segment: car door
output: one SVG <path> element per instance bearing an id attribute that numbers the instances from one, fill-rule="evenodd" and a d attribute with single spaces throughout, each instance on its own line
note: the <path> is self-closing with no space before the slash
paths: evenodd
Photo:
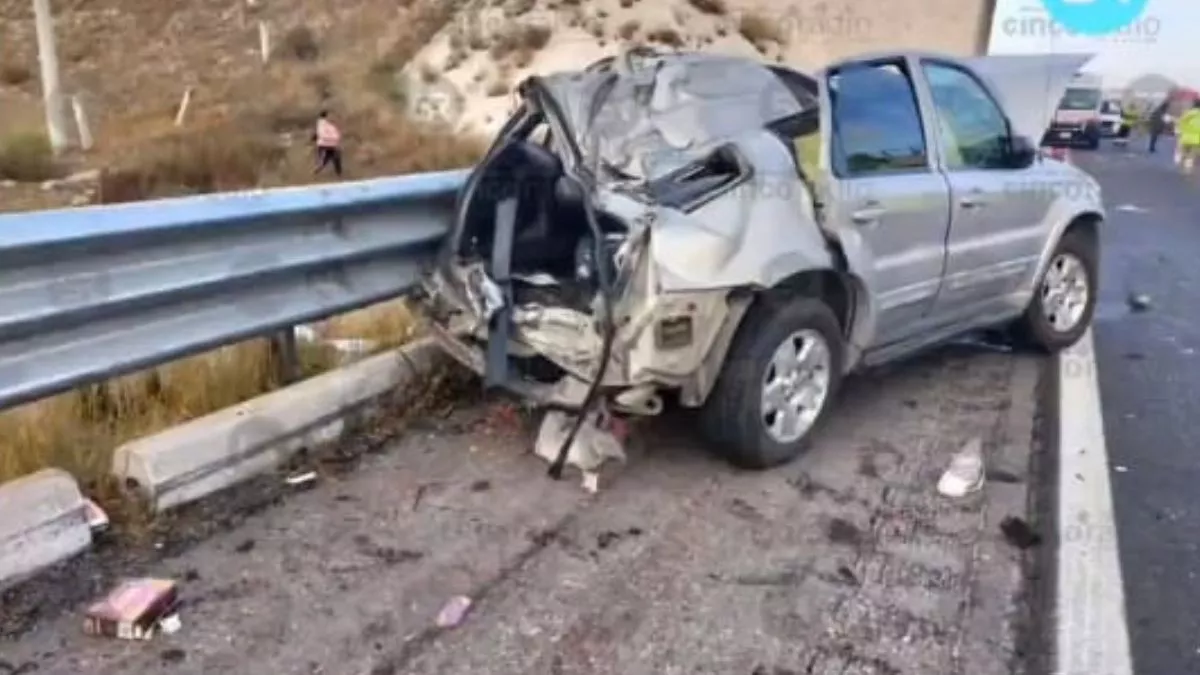
<path id="1" fill-rule="evenodd" d="M 955 63 L 933 59 L 921 59 L 921 71 L 937 128 L 940 163 L 951 190 L 951 226 L 947 240 L 945 277 L 932 313 L 939 322 L 952 322 L 974 313 L 1003 311 L 1007 297 L 1018 291 L 1022 283 L 1032 276 L 1040 254 L 1045 233 L 1042 221 L 1057 192 L 1072 187 L 1055 184 L 1037 170 L 1037 165 L 1014 167 L 1008 118 L 991 93 L 970 70 Z"/>
<path id="2" fill-rule="evenodd" d="M 920 330 L 922 320 L 931 308 L 942 277 L 948 221 L 949 199 L 947 183 L 931 162 L 928 139 L 907 64 L 903 58 L 850 64 L 827 71 L 826 80 L 830 109 L 830 135 L 829 178 L 832 194 L 830 217 L 851 236 L 857 236 L 870 255 L 873 279 L 869 289 L 875 312 L 875 331 L 869 347 L 876 347 L 900 340 Z"/>

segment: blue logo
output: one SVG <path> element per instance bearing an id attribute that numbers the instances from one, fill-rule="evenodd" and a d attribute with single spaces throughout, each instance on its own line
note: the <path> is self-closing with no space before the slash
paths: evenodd
<path id="1" fill-rule="evenodd" d="M 1115 32 L 1133 23 L 1145 10 L 1149 0 L 1041 0 L 1052 19 L 1060 24 L 1068 31 L 1076 34 L 1097 36 Z"/>

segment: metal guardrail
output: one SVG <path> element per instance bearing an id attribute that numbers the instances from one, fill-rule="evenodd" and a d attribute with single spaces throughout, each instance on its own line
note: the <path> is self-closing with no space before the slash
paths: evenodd
<path id="1" fill-rule="evenodd" d="M 398 296 L 410 289 L 446 233 L 456 195 L 468 172 L 462 170 L 312 187 L 274 189 L 0 216 L 0 409 L 310 321 L 314 321 Z"/>

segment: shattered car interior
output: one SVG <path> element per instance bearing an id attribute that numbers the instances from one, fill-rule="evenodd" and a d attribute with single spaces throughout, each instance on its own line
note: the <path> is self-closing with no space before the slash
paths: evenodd
<path id="1" fill-rule="evenodd" d="M 642 48 L 602 60 L 583 70 L 527 78 L 518 89 L 520 103 L 460 192 L 451 236 L 423 286 L 422 305 L 440 345 L 492 387 L 501 387 L 546 411 L 535 447 L 557 478 L 567 463 L 582 469 L 585 486 L 595 490 L 599 467 L 608 459 L 623 460 L 624 418 L 659 415 L 670 401 L 700 411 L 701 427 L 738 464 L 764 469 L 798 456 L 844 374 L 861 362 L 876 317 L 862 281 L 853 236 L 836 228 L 838 198 L 830 193 L 828 147 L 850 142 L 846 134 L 829 135 L 827 101 L 859 94 L 823 90 L 819 78 L 754 60 L 700 53 L 659 54 Z M 872 161 L 849 153 L 851 164 Z"/>

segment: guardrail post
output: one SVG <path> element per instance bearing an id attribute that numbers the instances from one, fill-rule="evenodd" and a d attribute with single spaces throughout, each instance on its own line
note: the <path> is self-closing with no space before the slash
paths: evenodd
<path id="1" fill-rule="evenodd" d="M 294 330 L 289 328 L 273 335 L 270 339 L 270 350 L 277 380 L 281 385 L 288 385 L 300 380 L 302 376 L 301 367 Z"/>

